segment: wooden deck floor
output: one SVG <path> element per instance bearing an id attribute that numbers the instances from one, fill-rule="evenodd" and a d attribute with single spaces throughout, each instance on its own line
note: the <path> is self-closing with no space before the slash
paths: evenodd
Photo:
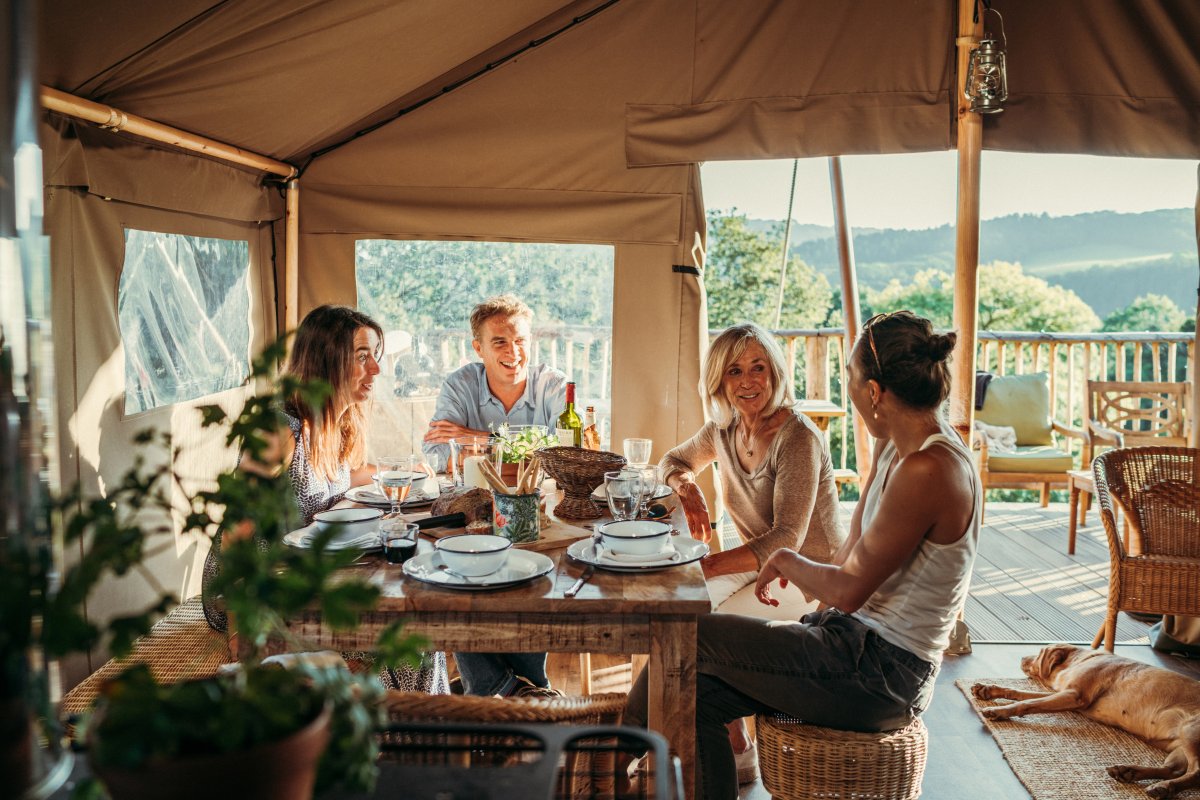
<path id="1" fill-rule="evenodd" d="M 1033 503 L 988 503 L 965 616 L 975 642 L 1091 642 L 1104 620 L 1107 598 L 1109 557 L 1104 531 L 1095 512 L 1088 514 L 1088 525 L 1079 529 L 1075 556 L 1067 556 L 1068 512 L 1066 504 L 1050 504 L 1045 510 Z M 1118 619 L 1117 641 L 1123 643 L 1146 643 L 1148 625 L 1122 614 Z"/>

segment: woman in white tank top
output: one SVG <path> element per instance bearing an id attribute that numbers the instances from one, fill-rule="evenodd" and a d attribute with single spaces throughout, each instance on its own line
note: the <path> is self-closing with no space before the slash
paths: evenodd
<path id="1" fill-rule="evenodd" d="M 796 622 L 772 622 L 749 616 L 715 614 L 699 620 L 697 657 L 697 718 L 701 798 L 728 800 L 738 797 L 734 760 L 724 724 L 757 712 L 782 712 L 814 724 L 846 730 L 877 731 L 903 727 L 928 706 L 941 656 L 966 595 L 978 540 L 981 488 L 968 451 L 942 418 L 941 408 L 949 393 L 948 359 L 956 340 L 955 333 L 935 334 L 929 321 L 905 311 L 875 317 L 866 324 L 847 365 L 850 396 L 876 441 L 874 468 L 852 518 L 850 534 L 830 563 L 818 563 L 790 549 L 778 549 L 762 566 L 755 589 L 760 602 L 774 606 L 773 585 L 793 583 L 827 607 Z M 645 722 L 646 681 L 643 674 L 635 684 L 628 703 L 627 722 Z"/>

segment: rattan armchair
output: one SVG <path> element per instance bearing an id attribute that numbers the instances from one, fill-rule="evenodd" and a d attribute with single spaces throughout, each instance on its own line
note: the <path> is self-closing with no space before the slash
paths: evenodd
<path id="1" fill-rule="evenodd" d="M 1098 648 L 1102 642 L 1110 653 L 1115 644 L 1117 614 L 1121 611 L 1161 614 L 1200 615 L 1200 450 L 1182 447 L 1142 447 L 1113 449 L 1097 457 L 1093 464 L 1096 495 L 1110 550 L 1110 583 L 1106 620 L 1091 645 Z M 1131 526 L 1129 546 L 1125 545 L 1116 523 L 1118 507 Z"/>
<path id="2" fill-rule="evenodd" d="M 627 697 L 624 693 L 616 693 L 538 698 L 509 698 L 462 695 L 432 695 L 414 692 L 389 691 L 385 700 L 388 715 L 394 726 L 408 723 L 483 724 L 477 730 L 432 736 L 407 732 L 386 732 L 381 735 L 382 759 L 396 761 L 429 763 L 431 757 L 438 763 L 455 763 L 461 767 L 503 767 L 538 757 L 522 737 L 506 730 L 506 726 L 551 723 L 575 726 L 612 726 L 620 724 Z M 602 796 L 614 792 L 616 764 L 614 746 L 585 748 L 567 753 L 556 781 L 555 797 Z"/>

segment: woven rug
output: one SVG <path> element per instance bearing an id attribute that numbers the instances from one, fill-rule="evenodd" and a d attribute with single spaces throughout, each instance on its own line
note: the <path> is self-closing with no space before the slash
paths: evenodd
<path id="1" fill-rule="evenodd" d="M 1035 800 L 1110 800 L 1114 798 L 1146 799 L 1145 788 L 1153 781 L 1145 781 L 1135 784 L 1122 784 L 1110 778 L 1104 769 L 1115 764 L 1160 765 L 1166 754 L 1123 731 L 1092 721 L 1074 711 L 1024 716 L 1010 720 L 996 721 L 980 718 L 999 746 L 1011 768 Z M 1031 679 L 959 679 L 956 683 L 978 715 L 980 709 L 1010 702 L 1006 700 L 979 700 L 971 695 L 971 686 L 979 682 L 1028 691 L 1045 691 L 1044 687 Z M 1174 796 L 1183 800 L 1200 800 L 1200 790 L 1188 790 Z"/>

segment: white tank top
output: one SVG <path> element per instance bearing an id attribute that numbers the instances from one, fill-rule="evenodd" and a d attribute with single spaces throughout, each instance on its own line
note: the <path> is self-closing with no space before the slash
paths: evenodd
<path id="1" fill-rule="evenodd" d="M 890 643 L 907 650 L 936 665 L 940 664 L 958 614 L 966 600 L 979 537 L 982 489 L 970 455 L 955 432 L 946 431 L 929 436 L 921 446 L 921 450 L 935 444 L 944 446 L 957 456 L 972 476 L 973 510 L 971 520 L 963 534 L 954 542 L 941 545 L 924 538 L 908 561 L 887 579 L 853 616 Z M 878 512 L 884 488 L 884 480 L 875 481 L 863 499 L 862 531 L 866 531 Z M 876 469 L 879 476 L 887 476 L 897 454 L 894 444 L 890 441 L 882 452 Z"/>

